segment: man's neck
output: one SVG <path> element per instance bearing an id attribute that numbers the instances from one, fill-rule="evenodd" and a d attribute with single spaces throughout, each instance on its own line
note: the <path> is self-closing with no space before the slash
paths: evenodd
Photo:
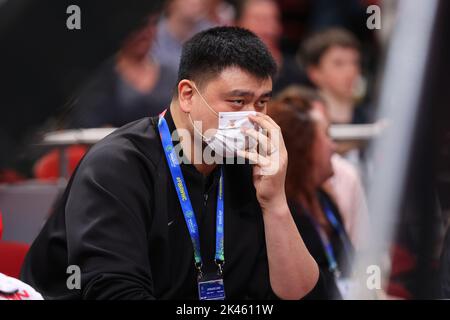
<path id="1" fill-rule="evenodd" d="M 218 164 L 207 164 L 203 162 L 203 145 L 199 146 L 195 145 L 194 140 L 194 132 L 193 125 L 190 121 L 187 115 L 183 112 L 180 109 L 173 101 L 170 106 L 170 110 L 176 129 L 183 129 L 189 132 L 189 137 L 190 141 L 185 141 L 182 137 L 180 142 L 185 156 L 194 166 L 199 172 L 206 176 L 210 174 L 215 168 Z M 198 154 L 202 154 L 201 159 L 197 159 L 194 155 L 196 150 Z M 202 160 L 199 163 L 198 160 Z M 197 150 L 194 148 L 199 148 Z M 193 159 L 197 161 L 193 161 Z"/>
<path id="2" fill-rule="evenodd" d="M 327 104 L 327 108 L 331 119 L 331 122 L 336 123 L 350 123 L 352 120 L 354 105 L 354 100 L 351 98 L 339 97 L 326 90 L 322 90 L 321 93 Z"/>

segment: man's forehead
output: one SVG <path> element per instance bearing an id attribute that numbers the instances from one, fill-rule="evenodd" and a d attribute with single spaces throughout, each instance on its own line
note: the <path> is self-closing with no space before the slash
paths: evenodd
<path id="1" fill-rule="evenodd" d="M 272 89 L 272 81 L 271 77 L 263 78 L 258 77 L 237 67 L 231 67 L 233 68 L 228 68 L 222 71 L 220 75 L 214 79 L 215 85 L 220 87 L 222 92 L 227 93 L 240 95 L 244 93 L 250 93 L 254 95 L 260 95 L 267 94 L 271 93 Z"/>

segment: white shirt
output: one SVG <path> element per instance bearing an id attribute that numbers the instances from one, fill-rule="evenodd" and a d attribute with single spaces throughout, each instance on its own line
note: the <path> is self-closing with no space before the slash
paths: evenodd
<path id="1" fill-rule="evenodd" d="M 41 294 L 36 291 L 30 286 L 17 279 L 10 277 L 0 273 L 0 300 L 44 300 Z"/>

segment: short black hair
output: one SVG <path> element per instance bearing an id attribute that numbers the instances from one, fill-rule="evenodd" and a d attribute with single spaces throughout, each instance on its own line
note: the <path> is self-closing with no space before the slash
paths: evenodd
<path id="1" fill-rule="evenodd" d="M 253 33 L 245 29 L 237 27 L 215 27 L 198 33 L 185 43 L 182 50 L 178 74 L 178 79 L 177 83 L 184 79 L 194 80 L 200 86 L 207 81 L 217 76 L 225 69 L 229 67 L 238 67 L 261 79 L 274 78 L 277 68 L 275 61 L 267 48 L 261 40 Z"/>

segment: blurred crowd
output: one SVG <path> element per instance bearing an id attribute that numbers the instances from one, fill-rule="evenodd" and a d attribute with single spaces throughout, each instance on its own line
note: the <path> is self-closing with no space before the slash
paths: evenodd
<path id="1" fill-rule="evenodd" d="M 302 0 L 185 0 L 168 0 L 164 12 L 150 16 L 142 23 L 141 27 L 123 41 L 120 50 L 101 65 L 77 94 L 75 99 L 55 118 L 41 129 L 45 132 L 64 129 L 83 128 L 118 127 L 143 117 L 157 115 L 169 105 L 176 83 L 179 59 L 183 43 L 197 32 L 217 25 L 236 25 L 251 30 L 263 40 L 278 64 L 278 73 L 273 86 L 275 95 L 292 86 L 307 86 L 318 90 L 325 101 L 332 124 L 365 123 L 374 121 L 374 109 L 372 101 L 375 79 L 380 58 L 380 36 L 366 27 L 367 14 L 366 10 L 369 5 L 382 3 L 374 0 L 351 0 L 340 2 L 325 0 L 316 1 Z M 44 154 L 38 150 L 24 150 L 21 158 L 13 168 L 0 168 L 0 181 L 11 182 L 31 177 L 38 178 L 56 178 L 59 171 L 56 167 L 60 157 L 56 151 Z M 78 146 L 68 150 L 70 170 L 75 167 L 83 148 Z M 354 144 L 338 144 L 338 152 L 343 153 L 355 148 Z"/>
<path id="2" fill-rule="evenodd" d="M 370 109 L 365 99 L 368 79 L 372 78 L 374 70 L 373 60 L 377 45 L 372 34 L 360 30 L 365 18 L 366 1 L 345 1 L 341 6 L 332 1 L 239 1 L 231 2 L 225 1 L 171 0 L 162 17 L 152 16 L 142 28 L 128 37 L 117 54 L 105 63 L 82 92 L 65 120 L 65 126 L 72 128 L 87 128 L 107 126 L 117 127 L 145 116 L 157 115 L 169 104 L 177 75 L 179 59 L 183 43 L 197 32 L 217 25 L 236 25 L 251 30 L 263 40 L 276 60 L 279 69 L 273 92 L 277 93 L 291 85 L 309 85 L 317 87 L 323 94 L 329 105 L 332 123 L 359 123 L 368 122 Z M 364 61 L 364 52 L 370 53 Z M 352 21 L 359 21 L 359 25 L 355 22 L 352 31 Z"/>
<path id="3" fill-rule="evenodd" d="M 367 6 L 376 2 L 356 0 L 342 2 L 293 0 L 289 1 L 255 0 L 231 1 L 170 0 L 162 14 L 150 16 L 141 27 L 126 39 L 117 53 L 102 64 L 53 127 L 46 130 L 85 128 L 118 127 L 143 117 L 157 115 L 169 105 L 176 83 L 179 59 L 183 43 L 197 32 L 217 25 L 236 25 L 251 30 L 263 40 L 278 64 L 278 73 L 273 85 L 274 95 L 285 92 L 296 92 L 297 85 L 315 89 L 325 101 L 331 124 L 355 124 L 368 123 L 374 121 L 374 108 L 371 102 L 379 48 L 379 43 L 373 32 L 365 28 Z M 43 155 L 33 166 L 32 174 L 38 179 L 58 178 L 59 156 L 57 150 Z M 360 146 L 353 143 L 340 143 L 336 148 L 340 154 L 348 153 L 348 157 L 356 165 L 362 156 Z M 83 153 L 83 147 L 75 146 L 68 150 L 70 171 L 75 168 L 78 159 Z"/>

